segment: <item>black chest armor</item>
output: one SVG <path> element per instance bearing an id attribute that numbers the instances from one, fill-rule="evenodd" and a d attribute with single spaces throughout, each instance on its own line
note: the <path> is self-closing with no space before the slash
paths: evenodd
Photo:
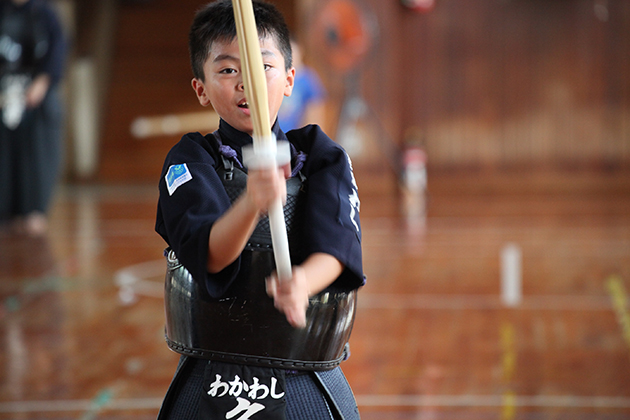
<path id="1" fill-rule="evenodd" d="M 301 329 L 293 328 L 274 306 L 273 299 L 266 295 L 265 279 L 275 268 L 268 218 L 262 217 L 241 256 L 241 269 L 236 279 L 221 298 L 214 299 L 206 292 L 203 280 L 195 281 L 187 270 L 181 264 L 172 250 L 167 251 L 167 270 L 165 286 L 166 340 L 169 347 L 176 352 L 190 356 L 233 363 L 301 370 L 322 370 L 335 368 L 347 357 L 347 344 L 353 325 L 356 309 L 356 290 L 351 292 L 327 290 L 311 298 L 307 314 L 307 326 Z M 298 176 L 287 180 L 287 200 L 284 211 L 292 263 L 299 263 L 304 257 L 297 247 L 304 194 L 304 181 Z M 231 202 L 235 201 L 246 187 L 247 174 L 224 158 L 224 166 L 217 170 Z"/>

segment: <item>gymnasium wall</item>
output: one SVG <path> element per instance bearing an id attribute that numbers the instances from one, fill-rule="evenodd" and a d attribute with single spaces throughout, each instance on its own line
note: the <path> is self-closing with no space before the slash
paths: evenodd
<path id="1" fill-rule="evenodd" d="M 378 28 L 372 50 L 362 64 L 362 83 L 363 95 L 384 128 L 383 138 L 402 146 L 407 143 L 420 144 L 427 150 L 431 168 L 626 168 L 630 167 L 630 1 L 616 0 L 436 0 L 434 8 L 426 13 L 414 12 L 402 6 L 400 1 L 367 0 L 361 3 L 368 21 L 376 21 Z M 320 61 L 320 70 L 332 85 L 336 77 L 327 63 Z M 311 1 L 311 14 L 318 9 L 318 1 Z"/>
<path id="2" fill-rule="evenodd" d="M 308 61 L 320 72 L 329 91 L 329 132 L 334 135 L 339 127 L 339 114 L 350 93 L 357 92 L 369 108 L 361 123 L 375 139 L 376 145 L 395 159 L 397 151 L 409 144 L 419 144 L 427 150 L 431 169 L 587 168 L 622 169 L 630 168 L 630 2 L 617 0 L 438 0 L 428 13 L 418 13 L 405 8 L 399 0 L 363 0 L 354 2 L 366 17 L 370 31 L 369 49 L 350 73 L 337 70 L 328 60 L 321 36 L 314 29 L 322 8 L 332 0 L 286 0 L 275 2 L 288 17 L 289 24 L 305 43 Z M 142 140 L 131 136 L 130 127 L 136 117 L 202 111 L 191 89 L 186 39 L 193 11 L 203 3 L 197 0 L 156 0 L 146 4 L 120 3 L 115 53 L 101 142 L 99 179 L 108 182 L 155 182 L 165 154 L 181 135 L 162 135 Z"/>

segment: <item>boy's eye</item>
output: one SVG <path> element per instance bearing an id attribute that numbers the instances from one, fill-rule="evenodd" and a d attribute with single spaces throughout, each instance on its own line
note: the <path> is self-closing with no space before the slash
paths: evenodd
<path id="1" fill-rule="evenodd" d="M 266 71 L 272 68 L 273 67 L 269 64 L 264 64 L 264 70 Z"/>
<path id="2" fill-rule="evenodd" d="M 236 73 L 236 70 L 231 68 L 221 69 L 220 72 L 222 74 L 232 74 Z"/>

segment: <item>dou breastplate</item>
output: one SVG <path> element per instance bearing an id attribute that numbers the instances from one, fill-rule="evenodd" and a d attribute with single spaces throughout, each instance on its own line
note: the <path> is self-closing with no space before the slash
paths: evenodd
<path id="1" fill-rule="evenodd" d="M 235 363 L 291 369 L 314 370 L 332 369 L 347 357 L 347 344 L 353 325 L 356 309 L 356 291 L 325 291 L 311 298 L 306 317 L 306 327 L 300 329 L 292 327 L 274 306 L 272 298 L 268 297 L 265 288 L 265 279 L 275 268 L 269 223 L 266 217 L 260 220 L 241 256 L 241 269 L 236 279 L 222 297 L 216 299 L 207 294 L 203 280 L 196 281 L 179 261 L 172 250 L 168 250 L 165 289 L 166 339 L 168 346 L 176 352 L 190 356 Z M 284 208 L 284 212 L 292 259 L 297 251 L 294 247 L 297 239 L 303 192 L 303 183 L 300 177 L 292 177 L 287 182 L 287 203 Z M 247 174 L 224 161 L 225 165 L 217 171 L 232 202 L 239 196 L 246 186 Z"/>

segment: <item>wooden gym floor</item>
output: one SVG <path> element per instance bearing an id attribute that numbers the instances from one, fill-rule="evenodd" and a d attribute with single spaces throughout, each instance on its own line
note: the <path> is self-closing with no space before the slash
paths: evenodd
<path id="1" fill-rule="evenodd" d="M 351 342 L 352 356 L 343 366 L 354 391 L 364 419 L 630 419 L 630 319 L 626 294 L 630 286 L 630 177 L 626 174 L 432 174 L 424 219 L 421 204 L 395 194 L 391 179 L 372 176 L 367 172 L 356 172 L 362 198 L 364 264 L 369 283 L 360 293 L 359 308 Z M 44 238 L 18 237 L 5 228 L 0 234 L 0 419 L 154 419 L 179 357 L 167 349 L 163 336 L 162 277 L 162 242 L 153 229 L 156 195 L 155 186 L 62 186 L 55 197 L 49 234 Z"/>

